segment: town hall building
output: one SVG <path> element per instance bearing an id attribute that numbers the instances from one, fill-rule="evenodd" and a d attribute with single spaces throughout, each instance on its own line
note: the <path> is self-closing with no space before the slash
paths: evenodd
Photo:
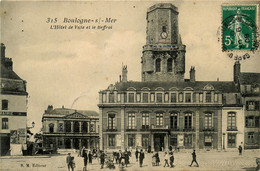
<path id="1" fill-rule="evenodd" d="M 244 129 L 239 125 L 244 123 L 244 116 L 243 107 L 241 100 L 240 90 L 234 81 L 197 81 L 195 75 L 195 67 L 190 67 L 190 79 L 184 79 L 185 69 L 185 57 L 186 47 L 182 42 L 179 32 L 178 21 L 178 9 L 174 5 L 166 3 L 156 4 L 149 8 L 147 12 L 147 18 L 146 45 L 143 46 L 143 54 L 141 58 L 142 72 L 141 70 L 142 81 L 127 81 L 127 66 L 123 66 L 119 82 L 109 85 L 108 88 L 99 92 L 99 115 L 100 133 L 100 149 L 112 150 L 138 147 L 146 150 L 150 148 L 153 151 L 162 151 L 171 147 L 176 148 L 217 149 L 237 148 L 239 145 L 244 144 Z"/>

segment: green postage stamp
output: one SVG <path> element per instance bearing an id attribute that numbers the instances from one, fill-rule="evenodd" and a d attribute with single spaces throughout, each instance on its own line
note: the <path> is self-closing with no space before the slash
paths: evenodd
<path id="1" fill-rule="evenodd" d="M 222 5 L 222 50 L 225 51 L 242 51 L 246 50 L 255 51 L 258 49 L 257 36 L 257 26 L 258 22 L 257 19 L 258 11 L 258 6 L 256 5 Z"/>

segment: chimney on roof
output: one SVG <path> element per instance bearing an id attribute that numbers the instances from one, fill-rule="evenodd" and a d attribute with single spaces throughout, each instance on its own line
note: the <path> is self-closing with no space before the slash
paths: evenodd
<path id="1" fill-rule="evenodd" d="M 53 110 L 53 106 L 52 105 L 48 105 L 47 110 L 45 110 L 45 113 L 49 113 Z"/>
<path id="2" fill-rule="evenodd" d="M 6 48 L 4 44 L 2 42 L 1 45 L 1 58 L 5 58 L 5 50 Z"/>
<path id="3" fill-rule="evenodd" d="M 239 61 L 236 61 L 234 65 L 234 71 L 233 69 L 234 74 L 233 72 L 234 80 L 233 80 L 237 85 L 238 81 L 238 78 L 239 80 L 241 70 L 241 66 Z"/>
<path id="4" fill-rule="evenodd" d="M 196 81 L 195 78 L 195 67 L 193 66 L 191 66 L 190 73 L 190 82 L 195 82 Z"/>
<path id="5" fill-rule="evenodd" d="M 122 68 L 122 82 L 127 82 L 127 71 L 128 73 L 127 69 L 127 65 L 124 65 Z"/>

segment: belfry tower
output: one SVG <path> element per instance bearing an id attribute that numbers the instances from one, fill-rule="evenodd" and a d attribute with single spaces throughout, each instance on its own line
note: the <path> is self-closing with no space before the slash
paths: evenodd
<path id="1" fill-rule="evenodd" d="M 149 8 L 147 13 L 147 17 L 146 44 L 143 48 L 142 65 L 142 81 L 184 81 L 185 65 L 185 48 L 186 46 L 182 44 L 181 39 L 178 28 L 178 9 L 171 4 L 165 3 L 157 4 Z"/>

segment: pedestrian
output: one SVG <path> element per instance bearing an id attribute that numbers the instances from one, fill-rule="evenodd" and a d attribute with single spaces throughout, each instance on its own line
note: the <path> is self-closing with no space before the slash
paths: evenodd
<path id="1" fill-rule="evenodd" d="M 101 169 L 103 169 L 105 161 L 105 154 L 102 150 L 101 152 L 100 159 L 101 165 Z"/>
<path id="2" fill-rule="evenodd" d="M 174 157 L 173 152 L 170 152 L 170 156 L 169 161 L 170 159 L 170 165 L 172 169 L 174 167 L 173 162 L 174 164 Z"/>
<path id="3" fill-rule="evenodd" d="M 192 161 L 190 165 L 191 168 L 192 165 L 194 161 L 197 165 L 198 168 L 199 166 L 199 165 L 196 159 L 196 154 L 195 149 L 192 154 Z"/>
<path id="4" fill-rule="evenodd" d="M 136 157 L 136 162 L 138 162 L 138 156 L 139 152 L 137 147 L 136 149 L 135 155 Z"/>
<path id="5" fill-rule="evenodd" d="M 70 171 L 70 167 L 72 171 L 74 170 L 73 165 L 71 153 L 68 153 L 68 155 L 66 159 L 66 162 L 68 167 L 68 171 Z"/>
<path id="6" fill-rule="evenodd" d="M 154 156 L 156 160 L 156 166 L 159 166 L 160 162 L 160 158 L 158 152 L 156 152 L 156 154 Z"/>
<path id="7" fill-rule="evenodd" d="M 88 154 L 89 164 L 92 164 L 92 160 L 93 154 L 92 156 L 91 149 Z"/>
<path id="8" fill-rule="evenodd" d="M 140 150 L 139 159 L 140 167 L 142 167 L 143 163 L 143 161 L 145 157 L 143 150 L 142 149 Z"/>
<path id="9" fill-rule="evenodd" d="M 239 155 L 242 155 L 242 146 L 240 144 L 238 148 L 239 152 Z"/>
<path id="10" fill-rule="evenodd" d="M 87 150 L 84 150 L 83 152 L 83 156 L 82 154 L 84 164 L 83 171 L 86 171 L 87 169 L 88 155 Z"/>
<path id="11" fill-rule="evenodd" d="M 167 167 L 165 166 L 169 167 L 169 162 L 168 164 L 169 156 L 167 152 L 165 152 L 164 157 L 165 162 L 164 167 Z"/>
<path id="12" fill-rule="evenodd" d="M 129 164 L 129 154 L 126 148 L 125 151 L 124 156 L 125 160 L 125 164 L 127 168 L 127 164 Z"/>

